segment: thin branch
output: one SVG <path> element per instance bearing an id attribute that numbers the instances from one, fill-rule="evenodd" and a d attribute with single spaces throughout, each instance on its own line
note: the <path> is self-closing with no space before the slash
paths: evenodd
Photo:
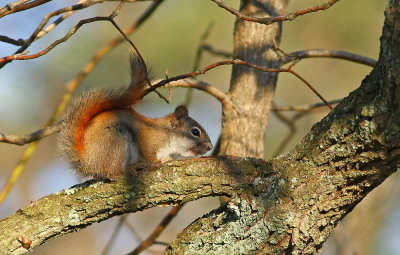
<path id="1" fill-rule="evenodd" d="M 376 64 L 377 60 L 345 51 L 324 49 L 312 49 L 308 50 L 296 51 L 289 54 L 289 55 L 294 56 L 298 59 L 311 58 L 334 58 L 346 60 L 357 63 L 367 65 L 372 67 Z M 208 51 L 210 54 L 227 58 L 231 58 L 232 54 L 229 52 L 214 49 L 211 45 L 206 45 L 206 44 L 202 46 L 204 50 Z M 294 59 L 289 56 L 284 56 L 281 60 L 283 65 L 292 62 Z"/>
<path id="2" fill-rule="evenodd" d="M 128 226 L 128 228 L 134 236 L 135 238 L 141 242 L 143 241 L 143 239 L 138 232 L 131 224 L 128 220 L 125 220 L 124 223 L 127 228 Z M 168 243 L 164 244 L 166 243 L 159 241 L 154 241 L 153 244 L 168 245 Z M 147 252 L 158 254 L 160 253 L 156 251 L 153 251 L 150 247 L 149 249 L 148 247 Z"/>
<path id="3" fill-rule="evenodd" d="M 152 166 L 153 169 L 145 170 L 133 178 L 127 178 L 110 182 L 98 181 L 90 181 L 42 198 L 16 213 L 0 221 L 0 254 L 20 254 L 29 252 L 16 241 L 14 237 L 27 236 L 33 241 L 29 251 L 38 246 L 56 237 L 79 230 L 91 224 L 105 220 L 114 216 L 146 209 L 159 205 L 174 205 L 194 200 L 203 197 L 223 195 L 234 196 L 250 187 L 258 171 L 264 171 L 264 176 L 271 176 L 267 173 L 272 171 L 270 165 L 253 158 L 243 158 L 229 157 L 204 158 L 176 161 L 169 161 L 168 163 Z M 67 206 L 68 210 L 48 210 L 44 213 L 42 208 L 51 208 L 57 204 L 61 208 Z M 36 227 L 44 224 L 52 231 L 44 231 Z M 180 183 L 192 183 L 188 187 Z M 196 172 L 196 176 L 192 176 L 192 170 Z M 97 210 L 100 202 L 102 210 Z M 84 208 L 94 208 L 88 211 Z M 65 219 L 61 223 L 58 219 Z M 178 180 L 173 176 L 179 176 Z M 166 194 L 165 190 L 171 191 Z M 17 223 L 18 228 L 14 228 Z M 31 224 L 23 224 L 27 222 Z"/>
<path id="4" fill-rule="evenodd" d="M 276 22 L 287 21 L 291 21 L 298 17 L 299 16 L 319 11 L 325 10 L 329 8 L 339 1 L 340 0 L 331 0 L 324 4 L 305 9 L 290 13 L 284 16 L 272 17 L 261 18 L 249 16 L 243 14 L 231 7 L 221 0 L 211 0 L 214 2 L 220 7 L 226 10 L 234 15 L 238 18 L 244 20 L 258 23 L 262 24 L 269 25 Z"/>
<path id="5" fill-rule="evenodd" d="M 50 31 L 57 25 L 71 15 L 74 11 L 86 8 L 90 6 L 95 4 L 105 2 L 102 0 L 90 0 L 86 1 L 82 0 L 78 2 L 78 4 L 62 8 L 56 11 L 50 13 L 45 16 L 39 25 L 32 34 L 29 39 L 25 40 L 25 44 L 12 55 L 0 59 L 0 68 L 13 60 L 18 59 L 22 60 L 34 58 L 39 57 L 45 54 L 52 49 L 57 45 L 65 41 L 71 36 L 84 24 L 100 20 L 107 20 L 113 23 L 113 18 L 117 15 L 116 10 L 107 18 L 101 17 L 97 17 L 90 19 L 82 20 L 74 27 L 67 33 L 67 35 L 53 43 L 43 51 L 36 54 L 25 56 L 21 59 L 19 54 L 25 51 L 31 44 L 31 43 L 40 38 L 46 34 Z M 54 22 L 48 26 L 44 29 L 43 29 L 50 19 L 55 16 L 62 13 L 66 13 L 60 17 Z M 117 9 L 122 7 L 121 3 Z"/>
<path id="6" fill-rule="evenodd" d="M 19 0 L 12 3 L 8 4 L 7 4 L 5 8 L 9 8 L 7 9 L 10 10 L 14 8 L 19 5 L 21 5 L 25 3 L 31 1 L 29 0 Z"/>
<path id="7" fill-rule="evenodd" d="M 16 135 L 9 135 L 0 133 L 0 142 L 12 144 L 19 145 L 21 146 L 43 138 L 53 134 L 59 132 L 59 131 L 61 127 L 61 123 L 60 121 L 57 125 L 53 126 L 46 127 L 29 134 L 20 136 Z"/>
<path id="8" fill-rule="evenodd" d="M 295 76 L 305 84 L 331 109 L 333 109 L 331 105 L 322 97 L 319 92 L 315 90 L 313 86 L 300 75 L 291 69 L 291 67 L 282 69 L 270 68 L 265 67 L 250 63 L 239 59 L 229 60 L 217 62 L 213 64 L 209 65 L 202 69 L 194 72 L 181 75 L 162 80 L 156 84 L 151 88 L 148 89 L 147 92 L 148 93 L 173 81 L 181 80 L 182 79 L 204 74 L 208 71 L 214 68 L 224 65 L 231 65 L 235 64 L 240 65 L 244 65 L 258 70 L 264 72 L 286 72 L 290 73 Z"/>
<path id="9" fill-rule="evenodd" d="M 186 78 L 187 79 L 183 79 L 169 82 L 166 86 L 175 87 L 179 87 L 194 88 L 205 92 L 213 96 L 224 105 L 230 104 L 230 100 L 226 93 L 225 93 L 208 83 L 194 79 Z M 157 80 L 152 82 L 152 84 L 157 84 L 164 81 L 165 80 Z"/>
<path id="10" fill-rule="evenodd" d="M 29 144 L 27 148 L 25 150 L 23 155 L 16 165 L 7 181 L 3 187 L 0 192 L 0 204 L 3 202 L 8 195 L 11 190 L 21 174 L 25 167 L 27 162 L 36 150 L 39 140 L 38 140 Z"/>
<path id="11" fill-rule="evenodd" d="M 163 245 L 164 246 L 168 246 L 169 244 L 170 243 L 159 241 L 154 241 L 153 244 Z"/>
<path id="12" fill-rule="evenodd" d="M 128 255 L 136 255 L 148 248 L 149 246 L 153 244 L 159 235 L 163 232 L 170 222 L 177 214 L 183 206 L 184 204 L 180 205 L 172 208 L 169 212 L 163 219 L 160 223 L 154 230 L 139 246 L 135 248 L 132 252 L 128 253 Z"/>
<path id="13" fill-rule="evenodd" d="M 232 57 L 232 53 L 220 50 L 218 50 L 214 49 L 211 45 L 203 44 L 205 45 L 202 45 L 203 50 L 207 51 L 208 52 L 213 55 L 218 56 L 220 56 L 226 58 L 230 58 Z"/>
<path id="14" fill-rule="evenodd" d="M 202 46 L 203 46 L 205 40 L 207 39 L 211 32 L 214 26 L 214 22 L 210 22 L 201 37 L 199 41 L 199 45 L 196 52 L 196 55 L 192 70 L 192 72 L 197 70 L 198 69 L 199 69 L 203 51 L 204 50 Z M 189 106 L 192 98 L 192 88 L 189 88 L 187 91 L 186 96 L 185 103 L 188 107 Z"/>
<path id="15" fill-rule="evenodd" d="M 33 59 L 37 58 L 46 54 L 58 45 L 62 43 L 67 41 L 71 36 L 77 32 L 80 27 L 86 24 L 98 21 L 109 21 L 109 17 L 102 17 L 98 16 L 100 17 L 95 17 L 82 20 L 79 21 L 78 24 L 71 28 L 65 36 L 59 39 L 54 42 L 49 46 L 43 50 L 35 54 L 29 55 L 22 55 L 14 54 L 6 57 L 0 58 L 0 63 L 5 63 L 10 62 L 14 60 L 24 60 Z"/>
<path id="16" fill-rule="evenodd" d="M 297 73 L 292 70 L 291 67 L 297 62 L 293 62 L 291 66 L 287 69 L 289 73 L 293 74 L 295 76 L 299 79 L 311 89 L 325 104 L 326 105 L 332 110 L 333 108 L 326 100 L 326 99 L 322 97 L 318 91 L 307 81 L 301 76 Z"/>
<path id="17" fill-rule="evenodd" d="M 76 77 L 65 85 L 65 91 L 63 97 L 57 107 L 53 114 L 45 126 L 51 126 L 60 116 L 64 110 L 71 98 L 71 96 L 74 91 L 88 74 L 91 72 L 98 63 L 107 53 L 113 49 L 120 43 L 124 41 L 124 38 L 119 36 L 115 39 L 111 41 L 103 47 L 99 49 L 93 58 L 81 71 Z M 24 168 L 26 163 L 30 158 L 35 150 L 38 144 L 39 140 L 31 143 L 26 149 L 23 156 L 17 164 L 6 183 L 0 192 L 0 204 L 2 203 L 9 193 L 22 172 Z M 136 30 L 136 28 L 143 24 L 157 8 L 161 4 L 163 0 L 156 0 L 133 24 L 124 31 L 125 34 L 129 34 Z"/>
<path id="18" fill-rule="evenodd" d="M 101 255 L 106 255 L 108 252 L 110 248 L 114 241 L 115 241 L 116 237 L 120 231 L 126 218 L 127 218 L 127 214 L 125 214 L 120 217 L 117 224 L 114 229 L 111 235 L 109 240 L 101 253 Z"/>
<path id="19" fill-rule="evenodd" d="M 136 46 L 127 36 L 120 28 L 113 19 L 114 15 L 111 15 L 109 20 L 114 26 L 121 34 L 125 39 L 134 49 L 136 53 L 139 57 L 145 70 L 145 73 L 147 73 L 147 66 L 142 55 L 139 50 Z M 167 103 L 169 104 L 170 103 L 170 99 L 168 99 L 156 90 L 154 90 L 155 93 Z M 146 77 L 147 83 L 150 87 L 152 86 L 150 81 L 149 80 L 147 75 Z"/>
<path id="20" fill-rule="evenodd" d="M 62 124 L 60 121 L 57 125 L 53 126 L 46 127 L 29 134 L 25 135 L 9 135 L 0 133 L 0 142 L 12 144 L 21 146 L 41 139 L 48 136 L 53 134 L 59 132 Z M 205 82 L 192 79 L 182 79 L 182 80 L 170 82 L 167 86 L 172 87 L 179 87 L 194 88 L 206 92 L 214 97 L 218 100 L 224 105 L 230 103 L 229 97 L 223 92 L 219 90 L 215 87 Z M 155 84 L 163 80 L 156 80 L 151 83 Z M 276 109 L 277 111 L 286 109 L 288 107 Z"/>
<path id="21" fill-rule="evenodd" d="M 297 106 L 278 107 L 274 104 L 272 110 L 278 119 L 284 123 L 289 129 L 289 133 L 285 137 L 276 150 L 272 156 L 275 157 L 281 154 L 286 146 L 291 141 L 294 136 L 297 129 L 295 125 L 295 122 L 306 114 L 319 107 L 326 106 L 322 103 L 316 103 L 316 104 Z M 297 111 L 299 112 L 290 119 L 283 115 L 281 111 Z M 343 100 L 342 99 L 329 101 L 330 104 L 332 105 L 340 103 Z"/>
<path id="22" fill-rule="evenodd" d="M 37 6 L 41 5 L 50 1 L 52 0 L 37 0 L 27 3 L 25 3 L 27 1 L 17 1 L 12 4 L 10 4 L 0 10 L 0 18 L 9 14 L 18 12 L 33 8 Z M 19 4 L 23 2 L 25 4 Z"/>
<path id="23" fill-rule="evenodd" d="M 124 223 L 135 237 L 136 238 L 140 241 L 143 241 L 143 239 L 138 232 L 131 224 L 127 219 L 125 222 L 124 220 Z"/>
<path id="24" fill-rule="evenodd" d="M 273 155 L 273 157 L 277 157 L 278 156 L 282 153 L 284 149 L 294 136 L 296 131 L 296 127 L 293 121 L 289 119 L 281 113 L 279 112 L 274 112 L 274 113 L 278 119 L 284 123 L 289 129 L 289 133 L 288 133 L 275 151 Z"/>
<path id="25" fill-rule="evenodd" d="M 37 141 L 31 142 L 25 151 L 24 154 L 12 172 L 6 183 L 3 187 L 0 192 L 0 205 L 8 195 L 14 185 L 25 167 L 26 163 L 30 158 L 33 154 L 37 147 L 39 140 L 35 140 Z M 51 126 L 62 113 L 71 97 L 71 93 L 75 89 L 67 85 L 66 86 L 66 90 L 62 99 L 55 111 L 45 126 Z M 40 133 L 43 131 L 36 131 Z"/>
<path id="26" fill-rule="evenodd" d="M 366 65 L 373 67 L 376 63 L 377 61 L 373 59 L 363 56 L 343 51 L 336 50 L 318 49 L 310 49 L 312 50 L 297 51 L 289 54 L 299 59 L 310 58 L 336 58 L 345 60 Z M 285 64 L 290 62 L 293 60 L 289 57 L 285 55 L 282 59 L 282 63 Z"/>
<path id="27" fill-rule="evenodd" d="M 81 9 L 97 3 L 104 2 L 101 0 L 96 1 L 89 1 L 72 6 L 63 8 L 57 11 L 51 13 L 47 15 L 43 20 L 39 26 L 31 36 L 24 46 L 22 47 L 14 54 L 6 57 L 0 58 L 0 63 L 3 63 L 0 68 L 4 66 L 5 64 L 14 60 L 25 60 L 30 59 L 37 58 L 47 53 L 59 44 L 66 41 L 74 34 L 75 34 L 80 27 L 85 24 L 97 21 L 106 20 L 113 24 L 113 25 L 133 47 L 141 59 L 146 69 L 147 69 L 146 65 L 142 56 L 140 52 L 137 48 L 133 43 L 125 34 L 119 27 L 114 20 L 114 17 L 117 16 L 122 6 L 125 1 L 121 1 L 118 7 L 107 17 L 96 17 L 83 20 L 79 21 L 77 25 L 72 28 L 63 38 L 57 40 L 45 49 L 42 51 L 32 55 L 20 54 L 19 53 L 26 49 L 33 41 L 44 35 L 53 28 L 65 18 L 71 15 L 73 11 Z M 69 12 L 63 16 L 47 27 L 45 31 L 42 31 L 42 29 L 51 17 L 67 11 Z M 154 90 L 158 95 L 168 103 L 170 102 L 161 94 L 158 91 Z M 151 86 L 150 80 L 148 83 Z"/>
<path id="28" fill-rule="evenodd" d="M 50 24 L 45 28 L 38 33 L 34 40 L 36 40 L 42 37 L 48 33 L 58 25 L 72 15 L 76 11 L 68 11 L 61 16 L 57 18 L 54 22 Z M 79 4 L 83 3 L 87 0 L 81 0 L 77 3 Z M 92 1 L 91 1 L 94 5 L 96 3 Z M 89 7 L 91 5 L 89 5 L 85 7 Z M 47 19 L 47 21 L 46 24 L 48 21 Z"/>
<path id="29" fill-rule="evenodd" d="M 122 42 L 124 42 L 124 36 L 118 36 L 112 40 L 99 49 L 92 58 L 81 70 L 74 79 L 67 83 L 66 87 L 66 91 L 68 91 L 72 93 L 75 89 L 85 78 L 109 52 Z M 126 29 L 123 31 L 126 36 L 131 34 L 146 21 L 159 6 L 164 0 L 156 0 L 153 4 L 148 7 L 139 18 Z"/>
<path id="30" fill-rule="evenodd" d="M 296 106 L 292 106 L 278 107 L 274 106 L 272 109 L 272 110 L 277 112 L 280 111 L 296 111 L 307 112 L 312 110 L 316 108 L 324 106 L 324 104 L 322 103 L 316 103 L 314 104 L 304 105 Z M 343 99 L 339 99 L 335 100 L 332 100 L 328 102 L 333 105 L 336 104 L 340 103 L 342 100 Z"/>
<path id="31" fill-rule="evenodd" d="M 24 45 L 26 43 L 25 40 L 21 39 L 16 40 L 6 36 L 0 35 L 0 41 L 15 45 L 20 46 Z"/>
<path id="32" fill-rule="evenodd" d="M 51 18 L 62 13 L 74 11 L 89 7 L 89 6 L 102 2 L 102 0 L 90 0 L 92 1 L 88 1 L 74 5 L 66 7 L 60 9 L 50 13 L 45 16 L 39 25 L 27 40 L 25 40 L 25 44 L 21 47 L 12 55 L 3 58 L 9 59 L 9 61 L 4 61 L 3 64 L 0 57 L 0 68 L 4 67 L 5 65 L 13 60 L 18 58 L 20 53 L 24 52 L 32 43 L 33 42 L 44 35 L 46 32 L 41 31 Z M 46 28 L 49 32 L 51 30 L 52 24 L 51 24 Z M 53 43 L 53 48 L 56 44 Z M 73 28 L 69 31 L 71 32 L 74 28 Z M 39 38 L 38 35 L 41 34 Z M 61 43 L 62 41 L 58 42 Z M 48 46 L 51 47 L 52 45 Z"/>
<path id="33" fill-rule="evenodd" d="M 285 56 L 290 58 L 292 63 L 293 62 L 299 61 L 294 56 L 288 53 L 279 47 L 278 42 L 277 44 L 275 37 L 276 39 L 276 33 L 275 31 L 273 38 L 272 36 L 273 42 L 273 44 L 276 51 L 279 52 Z"/>

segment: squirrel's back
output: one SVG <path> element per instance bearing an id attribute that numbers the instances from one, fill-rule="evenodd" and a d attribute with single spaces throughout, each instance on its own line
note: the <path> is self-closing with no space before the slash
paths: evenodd
<path id="1" fill-rule="evenodd" d="M 148 118 L 134 111 L 130 106 L 140 101 L 146 92 L 145 86 L 148 81 L 146 68 L 139 58 L 131 60 L 132 72 L 131 83 L 128 87 L 111 90 L 94 90 L 84 93 L 73 102 L 66 112 L 58 143 L 63 156 L 81 176 L 99 178 L 106 178 L 115 179 L 129 174 L 130 166 L 136 163 L 156 163 L 174 159 L 188 158 L 203 154 L 212 149 L 212 145 L 209 136 L 199 123 L 189 117 L 187 107 L 183 105 L 176 107 L 174 112 L 161 118 Z"/>
<path id="2" fill-rule="evenodd" d="M 95 118 L 105 112 L 113 111 L 117 109 L 127 109 L 132 105 L 139 102 L 144 95 L 146 83 L 148 79 L 146 68 L 137 56 L 131 58 L 131 82 L 129 86 L 116 89 L 98 89 L 85 92 L 71 103 L 64 116 L 63 123 L 58 140 L 58 146 L 63 157 L 72 164 L 72 167 L 85 176 L 89 170 L 90 166 L 94 162 L 87 162 L 87 158 L 88 150 L 93 151 L 93 148 L 86 148 L 87 146 L 96 147 L 95 150 L 101 150 L 100 143 L 95 144 L 85 143 L 85 132 L 92 123 Z M 119 128 L 122 134 L 129 135 L 130 130 L 124 130 L 119 127 L 109 127 L 112 128 Z M 98 139 L 104 138 L 104 136 Z"/>

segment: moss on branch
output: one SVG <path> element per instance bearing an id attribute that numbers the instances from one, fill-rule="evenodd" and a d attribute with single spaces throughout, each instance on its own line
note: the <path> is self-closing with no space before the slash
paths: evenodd
<path id="1" fill-rule="evenodd" d="M 251 185 L 254 178 L 262 171 L 265 176 L 270 170 L 270 166 L 263 161 L 252 158 L 218 157 L 214 158 L 204 158 L 181 161 L 172 161 L 144 169 L 132 177 L 114 181 L 105 180 L 101 181 L 90 181 L 42 198 L 19 210 L 14 214 L 0 221 L 0 254 L 23 254 L 51 239 L 84 228 L 93 223 L 102 221 L 121 214 L 139 211 L 156 206 L 180 204 L 203 197 L 224 195 L 233 197 L 241 193 Z M 29 249 L 24 248 L 17 239 L 22 237 L 32 241 Z"/>

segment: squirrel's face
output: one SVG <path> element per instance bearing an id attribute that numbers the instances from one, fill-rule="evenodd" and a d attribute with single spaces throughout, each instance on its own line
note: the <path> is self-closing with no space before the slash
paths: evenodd
<path id="1" fill-rule="evenodd" d="M 204 130 L 198 123 L 193 120 L 195 125 L 193 125 L 190 129 L 190 135 L 192 136 L 192 140 L 195 141 L 195 145 L 190 148 L 190 151 L 196 155 L 201 155 L 205 153 L 213 148 L 213 146 L 208 135 Z"/>
<path id="2" fill-rule="evenodd" d="M 171 150 L 170 158 L 188 158 L 197 156 L 205 153 L 213 148 L 212 144 L 208 135 L 201 125 L 194 120 L 188 116 L 188 111 L 186 105 L 179 105 L 175 110 L 173 114 L 172 122 L 173 132 L 174 134 L 171 138 L 169 146 Z"/>

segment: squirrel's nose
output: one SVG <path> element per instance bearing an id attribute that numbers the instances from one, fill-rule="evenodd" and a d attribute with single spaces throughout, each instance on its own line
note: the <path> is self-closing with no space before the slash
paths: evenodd
<path id="1" fill-rule="evenodd" d="M 214 146 L 210 143 L 208 144 L 207 145 L 207 151 L 210 151 L 213 147 Z"/>

